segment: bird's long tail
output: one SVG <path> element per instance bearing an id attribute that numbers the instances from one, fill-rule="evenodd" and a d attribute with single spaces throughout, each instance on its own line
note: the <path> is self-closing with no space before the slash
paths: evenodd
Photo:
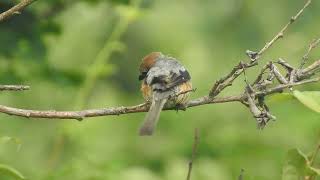
<path id="1" fill-rule="evenodd" d="M 149 110 L 144 120 L 143 124 L 140 129 L 139 134 L 139 135 L 144 136 L 148 136 L 152 135 L 154 130 L 156 126 L 161 112 L 167 100 L 167 98 L 162 99 L 154 100 L 153 100 Z"/>

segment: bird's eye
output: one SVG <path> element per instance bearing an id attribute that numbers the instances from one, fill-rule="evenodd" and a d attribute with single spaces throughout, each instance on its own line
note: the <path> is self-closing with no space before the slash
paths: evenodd
<path id="1" fill-rule="evenodd" d="M 138 79 L 141 80 L 142 80 L 147 76 L 147 72 L 141 72 L 141 74 L 140 74 Z"/>

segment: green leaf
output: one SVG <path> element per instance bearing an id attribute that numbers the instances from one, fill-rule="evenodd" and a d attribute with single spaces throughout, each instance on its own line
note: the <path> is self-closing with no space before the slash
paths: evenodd
<path id="1" fill-rule="evenodd" d="M 268 97 L 267 99 L 268 103 L 279 102 L 287 101 L 290 100 L 294 99 L 294 96 L 290 93 L 278 93 L 280 94 L 275 94 Z"/>
<path id="2" fill-rule="evenodd" d="M 7 174 L 11 176 L 17 178 L 15 179 L 24 180 L 27 179 L 17 170 L 7 165 L 1 164 L 0 165 L 0 174 Z"/>
<path id="3" fill-rule="evenodd" d="M 307 156 L 299 150 L 297 149 L 292 149 L 288 151 L 286 161 L 284 167 L 283 166 L 282 180 L 298 180 L 303 179 L 303 178 L 305 175 L 307 167 L 308 161 Z"/>
<path id="4" fill-rule="evenodd" d="M 294 97 L 300 101 L 303 104 L 307 107 L 311 109 L 316 112 L 320 113 L 320 91 L 304 91 L 302 92 L 298 91 L 294 91 L 293 93 Z"/>

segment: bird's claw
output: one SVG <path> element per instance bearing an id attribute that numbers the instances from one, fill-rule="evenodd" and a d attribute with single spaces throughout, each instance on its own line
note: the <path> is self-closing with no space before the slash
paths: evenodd
<path id="1" fill-rule="evenodd" d="M 186 111 L 187 108 L 185 104 L 176 104 L 175 109 L 177 113 L 180 109 L 181 110 Z"/>

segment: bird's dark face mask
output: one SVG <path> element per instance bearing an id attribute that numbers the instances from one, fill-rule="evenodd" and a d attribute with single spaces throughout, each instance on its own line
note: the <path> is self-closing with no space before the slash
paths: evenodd
<path id="1" fill-rule="evenodd" d="M 141 72 L 141 73 L 138 78 L 139 80 L 140 81 L 144 79 L 145 77 L 146 79 L 147 73 L 148 72 Z"/>

